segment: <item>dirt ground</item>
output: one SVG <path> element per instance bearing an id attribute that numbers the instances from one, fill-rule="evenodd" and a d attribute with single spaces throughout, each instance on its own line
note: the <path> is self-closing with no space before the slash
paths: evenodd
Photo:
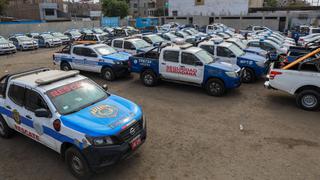
<path id="1" fill-rule="evenodd" d="M 271 179 L 284 180 L 320 180 L 320 123 L 319 112 L 308 112 L 298 109 L 295 105 L 294 97 L 278 91 L 264 89 L 262 80 L 253 84 L 244 84 L 238 89 L 231 91 L 224 97 L 217 98 L 206 95 L 204 90 L 197 87 L 167 83 L 161 83 L 158 87 L 149 88 L 142 85 L 136 74 L 131 78 L 118 80 L 108 84 L 111 92 L 129 99 L 142 106 L 148 121 L 148 138 L 145 144 L 129 159 L 107 169 L 93 178 L 97 180 L 108 179 L 124 180 L 141 179 L 153 180 L 162 179 L 168 180 L 175 179 L 194 179 L 199 180 L 208 179 L 227 180 L 231 179 L 240 180 L 267 180 Z M 59 159 L 59 155 L 53 151 L 21 135 L 17 135 L 13 139 L 7 140 L 0 139 L 0 180 L 19 180 L 30 179 L 34 180 L 73 179 L 64 163 Z M 0 77 L 8 72 L 13 72 L 38 67 L 54 67 L 52 63 L 52 54 L 55 49 L 42 49 L 35 52 L 20 52 L 12 56 L 0 56 Z M 81 73 L 102 84 L 106 83 L 98 74 L 88 73 Z M 240 131 L 240 124 L 244 129 Z"/>

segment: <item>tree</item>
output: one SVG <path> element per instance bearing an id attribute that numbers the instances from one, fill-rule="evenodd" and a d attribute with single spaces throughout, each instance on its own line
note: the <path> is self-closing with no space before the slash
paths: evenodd
<path id="1" fill-rule="evenodd" d="M 0 0 L 0 14 L 4 13 L 3 12 L 3 11 L 8 3 L 8 1 L 6 0 Z"/>
<path id="2" fill-rule="evenodd" d="M 102 0 L 102 9 L 103 13 L 105 16 L 114 17 L 118 17 L 123 18 L 127 16 L 129 12 L 129 8 L 128 4 L 126 0 Z"/>
<path id="3" fill-rule="evenodd" d="M 266 1 L 266 6 L 269 7 L 277 7 L 278 5 L 278 1 L 276 0 L 266 0 L 265 3 Z"/>

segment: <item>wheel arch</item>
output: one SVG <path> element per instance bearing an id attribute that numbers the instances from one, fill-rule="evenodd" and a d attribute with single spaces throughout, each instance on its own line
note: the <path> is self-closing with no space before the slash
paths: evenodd
<path id="1" fill-rule="evenodd" d="M 202 85 L 204 88 L 205 86 L 209 80 L 214 79 L 220 80 L 224 85 L 225 87 L 226 85 L 226 84 L 224 80 L 220 77 L 215 76 L 212 76 L 208 77 Z"/>
<path id="2" fill-rule="evenodd" d="M 306 85 L 304 86 L 303 86 L 297 89 L 294 93 L 296 95 L 303 91 L 304 90 L 315 90 L 320 93 L 320 87 L 313 85 Z"/>
<path id="3" fill-rule="evenodd" d="M 144 72 L 148 70 L 152 71 L 155 75 L 157 78 L 158 76 L 158 75 L 152 68 L 148 67 L 143 67 L 140 72 L 140 78 Z"/>
<path id="4" fill-rule="evenodd" d="M 60 157 L 61 155 L 62 159 L 65 159 L 65 154 L 66 150 L 70 148 L 70 147 L 74 147 L 77 148 L 75 145 L 69 142 L 64 142 L 61 144 L 60 151 Z"/>

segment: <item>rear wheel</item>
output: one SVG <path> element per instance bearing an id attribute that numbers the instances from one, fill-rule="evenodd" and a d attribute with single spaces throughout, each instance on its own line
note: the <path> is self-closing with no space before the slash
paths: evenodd
<path id="1" fill-rule="evenodd" d="M 49 43 L 46 43 L 46 48 L 49 48 L 50 47 Z"/>
<path id="2" fill-rule="evenodd" d="M 298 106 L 305 110 L 312 111 L 318 110 L 320 106 L 320 93 L 315 90 L 309 89 L 311 90 L 304 90 L 299 93 L 296 97 L 296 102 Z"/>
<path id="3" fill-rule="evenodd" d="M 221 95 L 225 94 L 226 90 L 224 84 L 221 80 L 217 79 L 210 79 L 206 84 L 205 88 L 206 88 L 207 93 L 212 96 L 223 96 Z"/>
<path id="4" fill-rule="evenodd" d="M 158 80 L 155 74 L 152 70 L 145 70 L 141 75 L 141 79 L 144 85 L 150 87 L 155 86 L 157 84 Z"/>
<path id="5" fill-rule="evenodd" d="M 72 70 L 72 69 L 69 63 L 65 62 L 62 62 L 60 66 L 60 69 L 64 71 L 67 71 Z"/>
<path id="6" fill-rule="evenodd" d="M 247 83 L 252 83 L 255 79 L 255 74 L 253 70 L 249 68 L 244 68 L 243 72 L 242 81 L 242 82 Z"/>
<path id="7" fill-rule="evenodd" d="M 92 175 L 93 174 L 85 158 L 82 154 L 78 149 L 74 147 L 69 147 L 71 148 L 67 149 L 65 154 L 66 160 L 66 164 L 67 164 L 69 169 L 73 175 L 79 179 L 84 180 L 90 179 L 90 178 Z"/>
<path id="8" fill-rule="evenodd" d="M 108 67 L 106 68 L 104 68 L 101 73 L 102 77 L 108 81 L 113 81 L 115 79 L 115 75 L 112 69 Z"/>
<path id="9" fill-rule="evenodd" d="M 12 137 L 13 133 L 14 135 L 14 130 L 9 127 L 3 117 L 0 114 L 0 137 L 8 139 L 8 138 Z"/>

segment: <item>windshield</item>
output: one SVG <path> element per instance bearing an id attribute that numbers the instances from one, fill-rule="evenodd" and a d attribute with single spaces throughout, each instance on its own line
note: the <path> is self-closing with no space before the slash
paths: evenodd
<path id="1" fill-rule="evenodd" d="M 246 48 L 246 46 L 241 40 L 227 41 L 229 40 L 225 41 L 231 43 L 235 45 L 241 49 L 242 49 L 242 50 Z"/>
<path id="2" fill-rule="evenodd" d="M 190 36 L 186 33 L 181 31 L 179 32 L 177 32 L 185 37 Z"/>
<path id="3" fill-rule="evenodd" d="M 64 37 L 66 35 L 61 34 L 63 33 L 57 32 L 52 33 L 53 36 L 58 37 Z"/>
<path id="4" fill-rule="evenodd" d="M 147 36 L 150 38 L 153 43 L 157 43 L 165 41 L 164 40 L 164 39 L 157 35 L 150 35 L 152 36 Z"/>
<path id="5" fill-rule="evenodd" d="M 109 46 L 108 46 L 104 45 L 106 46 L 101 46 L 94 49 L 101 55 L 107 55 L 112 54 L 118 52 L 116 50 Z"/>
<path id="6" fill-rule="evenodd" d="M 93 30 L 97 33 L 104 33 L 101 29 L 97 28 Z"/>
<path id="7" fill-rule="evenodd" d="M 143 40 L 139 39 L 140 40 L 136 40 L 132 41 L 132 42 L 137 49 L 141 49 L 146 48 L 152 46 L 150 44 Z"/>
<path id="8" fill-rule="evenodd" d="M 177 38 L 177 36 L 171 33 L 166 33 L 167 36 L 171 39 Z"/>
<path id="9" fill-rule="evenodd" d="M 233 52 L 236 57 L 237 57 L 241 56 L 246 53 L 241 49 L 235 45 L 233 43 L 230 47 L 229 45 L 229 49 Z"/>
<path id="10" fill-rule="evenodd" d="M 53 38 L 54 38 L 52 35 L 48 34 L 42 34 L 42 37 L 46 39 Z"/>
<path id="11" fill-rule="evenodd" d="M 56 88 L 47 92 L 47 94 L 59 113 L 63 115 L 67 114 L 71 114 L 96 103 L 108 97 L 108 94 L 95 84 L 91 81 L 87 79 L 83 80 L 82 80 Z"/>
<path id="12" fill-rule="evenodd" d="M 20 41 L 31 41 L 31 38 L 30 38 L 26 36 L 17 36 L 19 37 L 15 37 Z"/>
<path id="13" fill-rule="evenodd" d="M 101 42 L 102 41 L 107 41 L 108 40 L 108 36 L 106 35 L 101 35 L 99 37 Z"/>
<path id="14" fill-rule="evenodd" d="M 205 63 L 205 64 L 209 64 L 214 62 L 214 57 L 206 51 L 205 50 L 201 50 L 199 51 L 195 54 L 199 59 L 200 57 L 201 61 Z"/>
<path id="15" fill-rule="evenodd" d="M 0 38 L 0 43 L 7 43 L 7 40 L 5 38 L 1 37 Z"/>
<path id="16" fill-rule="evenodd" d="M 188 30 L 183 31 L 189 35 L 193 35 L 193 32 Z"/>
<path id="17" fill-rule="evenodd" d="M 77 31 L 71 31 L 70 34 L 74 36 L 81 36 L 81 33 Z"/>

